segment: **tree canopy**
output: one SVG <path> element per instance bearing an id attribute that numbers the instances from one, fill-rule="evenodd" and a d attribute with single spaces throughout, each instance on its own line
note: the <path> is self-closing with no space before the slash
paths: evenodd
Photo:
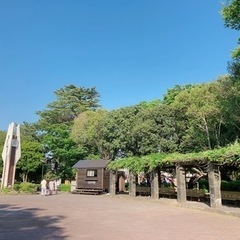
<path id="1" fill-rule="evenodd" d="M 238 0 L 233 0 L 231 1 L 230 1 L 224 6 L 222 10 L 222 14 L 225 24 L 226 27 L 236 30 L 240 30 L 240 1 Z M 237 47 L 232 53 L 232 57 L 235 59 L 240 59 L 240 47 Z M 238 44 L 240 44 L 240 37 L 238 40 Z"/>
<path id="2" fill-rule="evenodd" d="M 228 1 L 226 5 L 223 7 L 222 12 L 223 18 L 225 22 L 225 26 L 236 30 L 240 30 L 240 14 L 239 16 L 240 10 L 240 4 L 239 0 L 230 0 L 232 1 Z"/>
<path id="3" fill-rule="evenodd" d="M 83 159 L 88 153 L 84 147 L 78 147 L 76 143 L 72 139 L 70 135 L 74 120 L 78 115 L 88 110 L 96 110 L 99 106 L 98 101 L 99 95 L 94 87 L 90 88 L 77 87 L 74 85 L 68 85 L 56 91 L 55 90 L 56 100 L 48 104 L 46 109 L 37 112 L 40 118 L 37 124 L 38 131 L 41 137 L 41 142 L 45 150 L 45 154 L 51 154 L 51 161 L 54 166 L 54 171 L 63 179 L 71 179 L 73 176 L 72 167 L 79 159 Z"/>
<path id="4" fill-rule="evenodd" d="M 99 107 L 98 103 L 99 99 L 99 95 L 96 90 L 95 87 L 91 88 L 76 87 L 75 85 L 67 85 L 65 87 L 55 91 L 56 100 L 52 102 L 47 105 L 47 109 L 37 112 L 40 118 L 40 124 L 44 126 L 59 123 L 70 123 L 81 113 L 87 110 L 95 109 Z"/>
<path id="5" fill-rule="evenodd" d="M 222 14 L 225 24 L 226 27 L 239 31 L 240 29 L 240 1 L 238 0 L 230 0 L 232 1 L 228 1 L 225 5 L 222 10 Z M 240 37 L 238 40 L 238 46 L 232 51 L 232 55 L 233 61 L 228 63 L 228 70 L 231 75 L 234 79 L 240 79 L 240 46 L 239 48 L 240 41 Z"/>

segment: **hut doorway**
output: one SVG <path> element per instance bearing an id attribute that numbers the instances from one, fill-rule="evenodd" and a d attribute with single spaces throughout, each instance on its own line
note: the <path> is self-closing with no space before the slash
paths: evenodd
<path id="1" fill-rule="evenodd" d="M 118 171 L 117 177 L 116 188 L 118 193 L 123 194 L 128 193 L 128 187 L 127 189 L 128 183 L 127 185 L 128 181 L 128 176 L 126 171 L 124 170 L 120 170 L 122 171 Z"/>

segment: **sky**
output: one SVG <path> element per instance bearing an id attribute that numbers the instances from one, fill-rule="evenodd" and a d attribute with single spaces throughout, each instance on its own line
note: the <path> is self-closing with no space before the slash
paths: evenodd
<path id="1" fill-rule="evenodd" d="M 199 1 L 187 0 L 166 1 L 162 0 L 29 0 L 0 0 L 0 130 L 7 130 L 9 123 L 14 122 L 20 124 L 24 122 L 33 123 L 39 119 L 35 112 L 46 109 L 48 104 L 56 100 L 54 92 L 59 89 L 71 84 L 86 88 L 95 87 L 100 96 L 100 104 L 104 109 L 111 110 L 157 99 L 162 99 L 165 93 L 176 85 L 182 85 L 208 82 L 216 80 L 219 75 L 227 74 L 227 63 L 231 58 L 231 51 L 236 47 L 238 35 L 236 31 L 224 27 L 224 23 L 220 13 L 223 1 L 215 0 L 203 0 Z"/>

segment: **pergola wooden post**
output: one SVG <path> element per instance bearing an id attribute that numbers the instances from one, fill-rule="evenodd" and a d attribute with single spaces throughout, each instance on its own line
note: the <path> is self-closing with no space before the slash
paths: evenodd
<path id="1" fill-rule="evenodd" d="M 213 207 L 217 207 L 222 205 L 221 192 L 221 174 L 219 168 L 219 166 L 212 163 L 209 163 L 208 168 L 208 179 L 209 183 L 210 199 L 210 206 Z"/>
<path id="2" fill-rule="evenodd" d="M 116 195 L 116 185 L 117 173 L 116 171 L 112 171 L 111 169 L 110 174 L 110 182 L 109 191 L 110 195 Z"/>
<path id="3" fill-rule="evenodd" d="M 151 173 L 150 175 L 151 181 L 151 197 L 155 199 L 159 199 L 159 168 L 155 168 Z"/>
<path id="4" fill-rule="evenodd" d="M 136 175 L 132 172 L 130 170 L 129 175 L 129 195 L 132 197 L 136 197 Z"/>
<path id="5" fill-rule="evenodd" d="M 179 165 L 176 166 L 177 183 L 177 201 L 180 203 L 186 202 L 186 185 L 185 172 L 185 168 L 183 166 Z"/>

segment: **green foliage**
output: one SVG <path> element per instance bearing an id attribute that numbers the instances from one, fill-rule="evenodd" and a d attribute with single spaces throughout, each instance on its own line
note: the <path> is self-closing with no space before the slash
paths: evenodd
<path id="1" fill-rule="evenodd" d="M 222 180 L 221 183 L 221 189 L 222 191 L 226 191 L 230 189 L 229 188 L 228 181 L 224 180 Z"/>
<path id="2" fill-rule="evenodd" d="M 35 194 L 37 193 L 37 189 L 41 186 L 38 184 L 36 184 L 27 182 L 23 182 L 21 183 L 15 183 L 13 188 L 3 188 L 1 192 L 4 194 L 20 194 L 22 193 Z"/>
<path id="3" fill-rule="evenodd" d="M 21 182 L 23 183 L 15 184 L 14 185 L 14 190 L 17 190 L 15 191 L 22 193 L 20 192 L 25 193 L 35 193 L 37 192 L 37 188 L 40 186 L 37 184 L 35 184 L 27 182 Z"/>
<path id="4" fill-rule="evenodd" d="M 168 89 L 166 94 L 164 94 L 163 101 L 163 103 L 168 105 L 169 104 L 170 104 L 174 102 L 177 95 L 183 91 L 187 90 L 187 91 L 191 89 L 194 86 L 192 85 L 188 84 L 183 86 L 177 85 L 175 85 L 172 89 Z"/>
<path id="5" fill-rule="evenodd" d="M 165 154 L 153 154 L 142 157 L 134 157 L 126 158 L 110 162 L 107 167 L 112 170 L 116 170 L 122 168 L 126 168 L 135 173 L 139 173 L 144 171 L 146 172 L 150 171 L 155 168 L 161 166 L 173 166 L 179 163 L 184 162 L 193 162 L 197 163 L 198 161 L 211 162 L 222 164 L 231 163 L 240 164 L 240 143 L 236 143 L 223 148 L 195 153 L 189 153 L 183 154 L 179 153 Z"/>
<path id="6" fill-rule="evenodd" d="M 70 192 L 71 190 L 71 185 L 69 184 L 61 184 L 60 187 L 60 191 L 63 192 Z"/>
<path id="7" fill-rule="evenodd" d="M 23 141 L 21 144 L 21 157 L 19 161 L 18 160 L 17 168 L 22 176 L 24 182 L 25 180 L 25 183 L 28 179 L 28 174 L 31 172 L 36 172 L 40 167 L 41 169 L 41 161 L 44 157 L 42 146 L 39 142 L 33 141 L 27 140 L 29 141 Z"/>
<path id="8" fill-rule="evenodd" d="M 228 3 L 223 7 L 222 11 L 222 15 L 225 22 L 225 26 L 229 28 L 235 29 L 236 30 L 240 30 L 240 1 L 238 0 L 230 0 L 232 1 L 228 1 Z"/>
<path id="9" fill-rule="evenodd" d="M 96 154 L 90 154 L 86 156 L 85 159 L 88 160 L 96 160 L 101 159 L 101 156 Z"/>
<path id="10" fill-rule="evenodd" d="M 156 99 L 154 100 L 149 102 L 145 101 L 140 102 L 138 105 L 145 108 L 149 109 L 150 107 L 150 109 L 157 106 L 162 105 L 162 100 L 160 99 Z"/>
<path id="11" fill-rule="evenodd" d="M 99 95 L 94 88 L 79 88 L 73 85 L 69 85 L 56 91 L 55 90 L 56 101 L 48 104 L 45 110 L 36 112 L 40 118 L 38 124 L 37 124 L 39 132 L 41 135 L 41 142 L 45 149 L 45 154 L 51 154 L 52 159 L 51 160 L 55 162 L 57 167 L 54 170 L 59 177 L 63 180 L 73 178 L 72 171 L 72 166 L 80 159 L 84 159 L 88 153 L 86 147 L 78 147 L 71 137 L 70 134 L 74 119 L 81 113 L 87 110 L 95 110 L 98 106 L 98 99 Z"/>
<path id="12" fill-rule="evenodd" d="M 199 189 L 201 189 L 209 191 L 209 183 L 207 179 L 200 179 L 198 183 L 199 183 Z"/>
<path id="13" fill-rule="evenodd" d="M 156 167 L 164 164 L 164 157 L 167 155 L 163 154 L 152 154 L 150 155 L 149 155 L 141 157 L 130 157 L 113 161 L 108 164 L 108 168 L 112 170 L 117 170 L 122 168 L 126 168 L 135 173 L 146 172 L 150 171 Z"/>
<path id="14" fill-rule="evenodd" d="M 239 81 L 240 79 L 240 59 L 236 59 L 230 62 L 228 62 L 228 71 L 234 82 L 235 81 Z"/>
<path id="15" fill-rule="evenodd" d="M 235 180 L 237 181 L 221 181 L 221 190 L 224 191 L 240 191 L 240 180 Z"/>
<path id="16" fill-rule="evenodd" d="M 43 177 L 44 179 L 49 181 L 50 180 L 54 180 L 58 179 L 58 176 L 54 173 L 51 171 L 47 171 L 49 172 L 45 173 Z"/>
<path id="17" fill-rule="evenodd" d="M 240 191 L 240 180 L 238 180 L 230 182 L 230 190 L 233 191 Z"/>
<path id="18" fill-rule="evenodd" d="M 1 193 L 6 194 L 8 194 L 13 193 L 13 189 L 11 188 L 3 188 L 1 191 Z M 18 193 L 15 191 L 14 189 L 14 193 Z"/>
<path id="19" fill-rule="evenodd" d="M 144 155 L 159 152 L 168 153 L 176 151 L 178 146 L 177 143 L 179 139 L 178 138 L 175 126 L 175 118 L 173 109 L 169 106 L 161 104 L 148 109 L 142 110 L 137 114 L 135 124 L 132 130 L 133 134 L 134 132 L 134 137 L 138 139 L 139 145 L 139 155 L 143 156 Z"/>
<path id="20" fill-rule="evenodd" d="M 88 152 L 88 155 L 93 154 L 91 155 L 96 155 L 100 153 L 101 149 L 100 145 L 99 145 L 101 137 L 99 133 L 100 133 L 100 131 L 103 119 L 106 117 L 107 111 L 100 109 L 99 110 L 93 111 L 86 111 L 80 114 L 79 114 L 77 118 L 75 118 L 73 126 L 71 130 L 71 137 L 77 145 L 77 146 L 82 148 L 86 148 Z"/>
<path id="21" fill-rule="evenodd" d="M 104 153 L 103 156 L 107 156 L 109 158 L 115 159 L 120 150 L 126 156 L 142 156 L 156 152 L 172 152 L 176 151 L 178 138 L 176 133 L 174 113 L 170 107 L 159 102 L 158 104 L 152 104 L 146 107 L 146 103 L 123 108 L 109 112 L 103 120 L 101 126 L 102 126 L 98 132 L 99 134 L 98 148 Z"/>
<path id="22" fill-rule="evenodd" d="M 161 184 L 161 187 L 166 188 L 173 188 L 173 187 L 171 183 L 167 183 L 165 182 Z"/>
<path id="23" fill-rule="evenodd" d="M 127 156 L 137 155 L 139 151 L 139 147 L 138 140 L 134 135 L 132 129 L 134 128 L 136 120 L 136 116 L 142 108 L 138 106 L 129 107 L 123 108 L 109 112 L 103 120 L 103 122 L 99 131 L 100 140 L 99 141 L 99 148 L 104 159 L 105 158 L 110 158 L 114 159 L 120 148 Z"/>
<path id="24" fill-rule="evenodd" d="M 56 101 L 52 102 L 47 105 L 47 109 L 42 111 L 38 111 L 37 114 L 41 117 L 39 122 L 42 127 L 47 126 L 58 123 L 69 123 L 73 121 L 79 114 L 87 110 L 95 109 L 99 107 L 98 102 L 99 95 L 94 87 L 90 88 L 77 87 L 74 85 L 67 85 L 65 87 L 55 91 Z"/>
<path id="25" fill-rule="evenodd" d="M 197 145 L 199 145 L 205 142 L 201 149 L 207 148 L 211 150 L 214 146 L 219 145 L 220 140 L 219 131 L 219 127 L 221 127 L 222 121 L 222 112 L 217 100 L 216 99 L 218 91 L 216 83 L 211 83 L 209 84 L 204 84 L 192 86 L 191 89 L 186 89 L 182 91 L 176 96 L 175 100 L 172 104 L 173 108 L 177 111 L 182 108 L 182 113 L 184 113 L 187 118 L 189 126 L 186 132 L 185 139 L 189 139 L 189 141 L 195 141 L 196 145 L 196 139 L 198 139 Z M 189 137 L 191 133 L 193 136 Z M 206 140 L 203 142 L 202 139 Z M 197 137 L 200 136 L 200 138 Z"/>
<path id="26" fill-rule="evenodd" d="M 222 76 L 212 83 L 195 85 L 177 86 L 167 92 L 163 101 L 157 100 L 150 102 L 142 102 L 134 106 L 120 108 L 116 110 L 108 111 L 97 109 L 98 94 L 95 89 L 88 89 L 80 88 L 70 85 L 56 91 L 56 101 L 49 104 L 45 110 L 38 112 L 40 119 L 38 123 L 33 125 L 25 123 L 22 127 L 22 156 L 18 165 L 18 170 L 26 181 L 29 173 L 37 172 L 41 175 L 41 160 L 43 160 L 43 154 L 52 156 L 51 160 L 55 162 L 57 166 L 50 172 L 63 180 L 76 177 L 71 167 L 80 159 L 93 159 L 101 157 L 107 159 L 122 159 L 114 161 L 108 167 L 112 169 L 127 168 L 134 172 L 149 171 L 157 166 L 173 165 L 180 161 L 211 161 L 223 164 L 229 162 L 239 162 L 239 145 L 232 144 L 240 133 L 240 84 L 235 83 L 230 77 Z"/>
<path id="27" fill-rule="evenodd" d="M 236 30 L 240 30 L 240 1 L 238 0 L 230 0 L 232 1 L 228 1 L 226 5 L 223 7 L 222 12 L 222 16 L 224 20 L 226 28 L 227 27 Z M 233 78 L 240 79 L 240 47 L 238 46 L 232 51 L 232 55 L 233 61 L 228 64 L 228 70 L 230 74 Z M 238 44 L 240 44 L 240 37 L 238 40 Z"/>
<path id="28" fill-rule="evenodd" d="M 20 127 L 21 135 L 21 141 L 32 141 L 39 142 L 41 141 L 40 134 L 38 132 L 37 125 L 33 123 L 33 124 L 25 122 L 23 124 L 22 123 Z"/>
<path id="29" fill-rule="evenodd" d="M 75 176 L 72 175 L 72 166 L 80 159 L 84 159 L 86 155 L 87 154 L 86 149 L 78 147 L 75 142 L 71 139 L 69 135 L 70 133 L 66 124 L 55 124 L 48 128 L 48 133 L 43 135 L 42 138 L 42 144 L 47 147 L 48 151 L 52 153 L 51 154 L 57 166 L 56 173 L 63 181 L 66 179 L 71 179 Z"/>
<path id="30" fill-rule="evenodd" d="M 238 47 L 232 51 L 232 58 L 236 60 L 240 60 L 240 47 Z"/>

